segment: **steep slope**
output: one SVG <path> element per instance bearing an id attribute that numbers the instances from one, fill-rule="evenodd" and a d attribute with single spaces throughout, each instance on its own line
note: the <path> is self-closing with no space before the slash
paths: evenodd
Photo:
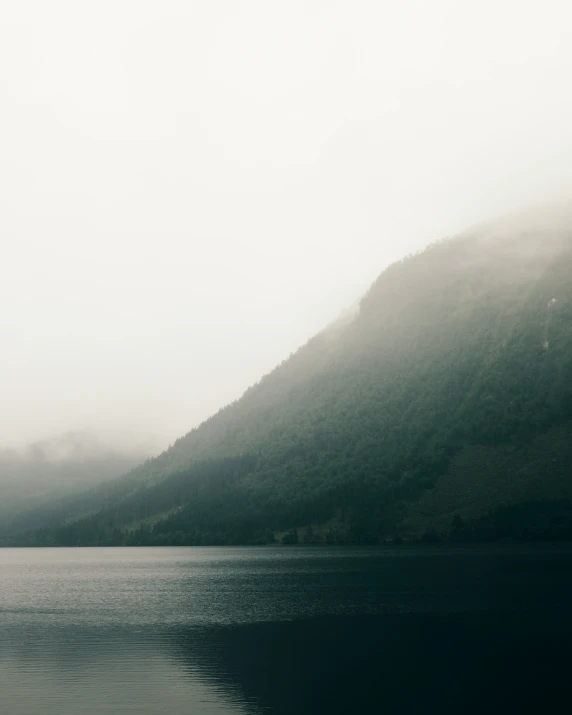
<path id="1" fill-rule="evenodd" d="M 355 319 L 326 329 L 233 403 L 178 441 L 168 451 L 131 473 L 90 517 L 44 529 L 21 538 L 30 543 L 222 543 L 266 542 L 277 536 L 293 542 L 301 535 L 307 540 L 372 541 L 398 536 L 415 537 L 434 528 L 445 532 L 454 517 L 477 518 L 506 504 L 570 499 L 569 461 L 556 470 L 546 469 L 553 446 L 565 444 L 572 433 L 572 218 L 569 209 L 519 216 L 437 244 L 386 269 L 363 298 Z M 498 489 L 484 487 L 489 463 L 493 482 L 505 481 Z M 512 469 L 521 475 L 510 483 L 503 477 Z"/>

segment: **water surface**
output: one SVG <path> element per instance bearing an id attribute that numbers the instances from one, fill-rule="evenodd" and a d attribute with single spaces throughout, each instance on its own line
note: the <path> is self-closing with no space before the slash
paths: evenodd
<path id="1" fill-rule="evenodd" d="M 131 713 L 207 714 L 262 713 L 296 714 L 387 713 L 547 712 L 568 707 L 571 695 L 572 637 L 572 550 L 566 547 L 516 547 L 505 545 L 485 548 L 215 548 L 0 549 L 0 711 L 3 715 Z"/>

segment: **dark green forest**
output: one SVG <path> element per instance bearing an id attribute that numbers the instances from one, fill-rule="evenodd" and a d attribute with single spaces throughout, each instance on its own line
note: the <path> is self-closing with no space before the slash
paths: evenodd
<path id="1" fill-rule="evenodd" d="M 525 217 L 503 221 L 436 244 L 387 268 L 364 296 L 354 317 L 329 326 L 235 401 L 177 441 L 170 449 L 119 479 L 60 503 L 16 515 L 5 525 L 4 543 L 24 545 L 117 545 L 316 543 L 377 543 L 410 540 L 572 539 L 572 222 Z"/>

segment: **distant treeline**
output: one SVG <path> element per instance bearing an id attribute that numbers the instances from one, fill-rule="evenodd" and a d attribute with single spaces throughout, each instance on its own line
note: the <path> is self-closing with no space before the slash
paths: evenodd
<path id="1" fill-rule="evenodd" d="M 8 541 L 11 545 L 45 546 L 144 546 L 271 544 L 295 545 L 372 544 L 412 542 L 432 543 L 443 541 L 457 542 L 520 541 L 551 541 L 572 540 L 572 502 L 567 499 L 543 500 L 502 506 L 469 520 L 455 514 L 448 529 L 438 530 L 431 527 L 417 536 L 387 528 L 387 524 L 377 511 L 372 511 L 371 504 L 380 504 L 375 494 L 366 492 L 350 494 L 335 490 L 311 503 L 304 494 L 296 501 L 274 500 L 270 508 L 265 494 L 255 487 L 244 487 L 243 479 L 255 470 L 257 459 L 251 456 L 204 462 L 144 490 L 136 490 L 121 504 L 69 524 L 59 524 L 32 531 Z M 337 519 L 331 520 L 332 513 L 337 514 Z"/>

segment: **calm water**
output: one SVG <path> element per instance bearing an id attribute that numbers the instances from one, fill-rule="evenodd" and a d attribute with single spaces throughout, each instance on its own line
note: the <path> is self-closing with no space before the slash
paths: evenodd
<path id="1" fill-rule="evenodd" d="M 127 713 L 146 715 L 273 713 L 300 715 L 323 713 L 505 713 L 569 711 L 572 693 L 572 549 L 503 547 L 462 549 L 182 548 L 0 550 L 0 712 L 4 715 Z"/>

